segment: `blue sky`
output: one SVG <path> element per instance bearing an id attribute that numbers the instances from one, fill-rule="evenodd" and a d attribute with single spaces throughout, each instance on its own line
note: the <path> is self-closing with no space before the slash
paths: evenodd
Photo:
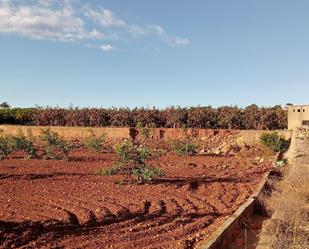
<path id="1" fill-rule="evenodd" d="M 158 0 L 154 1 L 136 0 L 104 0 L 98 1 L 58 0 L 0 0 L 0 102 L 5 100 L 14 106 L 67 106 L 71 105 L 84 107 L 99 106 L 105 107 L 118 106 L 133 107 L 137 106 L 160 107 L 175 105 L 187 106 L 194 105 L 235 105 L 244 106 L 254 103 L 265 106 L 289 103 L 308 103 L 309 81 L 309 0 L 218 0 L 214 1 L 202 0 L 187 1 L 181 0 Z"/>

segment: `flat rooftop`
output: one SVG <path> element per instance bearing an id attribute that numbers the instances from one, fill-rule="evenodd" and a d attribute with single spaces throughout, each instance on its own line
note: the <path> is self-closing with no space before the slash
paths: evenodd
<path id="1" fill-rule="evenodd" d="M 303 107 L 309 107 L 309 103 L 308 105 L 298 105 L 288 106 L 288 108 L 292 108 Z"/>

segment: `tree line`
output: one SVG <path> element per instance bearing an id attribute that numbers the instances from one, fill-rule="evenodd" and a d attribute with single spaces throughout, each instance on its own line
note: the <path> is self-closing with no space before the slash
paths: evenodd
<path id="1" fill-rule="evenodd" d="M 188 128 L 225 129 L 245 129 L 264 130 L 287 129 L 287 111 L 280 106 L 266 107 L 260 107 L 254 104 L 243 108 L 232 106 L 225 106 L 214 108 L 210 106 L 184 107 L 169 107 L 164 109 L 150 108 L 136 108 L 132 109 L 128 108 L 57 108 L 47 107 L 43 108 L 39 107 L 35 108 L 20 108 L 2 107 L 0 110 L 0 124 L 13 124 L 43 126 L 70 126 L 93 127 L 104 127 L 108 126 L 117 127 L 134 127 L 181 128 L 187 127 Z"/>

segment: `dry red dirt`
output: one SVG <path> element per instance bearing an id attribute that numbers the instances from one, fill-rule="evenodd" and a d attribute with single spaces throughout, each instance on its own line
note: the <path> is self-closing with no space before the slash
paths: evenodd
<path id="1" fill-rule="evenodd" d="M 8 159 L 0 162 L 0 248 L 154 248 L 193 248 L 208 237 L 211 233 L 247 199 L 259 182 L 262 176 L 270 167 L 270 163 L 256 164 L 252 163 L 252 158 L 199 156 L 186 158 L 173 156 L 166 156 L 152 163 L 165 171 L 167 175 L 151 184 L 140 185 L 130 184 L 115 184 L 115 181 L 124 180 L 124 176 L 99 176 L 94 173 L 97 169 L 113 165 L 116 159 L 115 155 L 105 154 L 95 158 L 91 155 L 81 154 L 69 162 L 59 161 Z"/>

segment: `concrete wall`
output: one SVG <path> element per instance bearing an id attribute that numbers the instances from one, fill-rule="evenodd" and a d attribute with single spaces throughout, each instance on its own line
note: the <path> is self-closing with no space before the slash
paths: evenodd
<path id="1" fill-rule="evenodd" d="M 288 128 L 289 130 L 293 130 L 297 128 L 301 127 L 304 125 L 304 121 L 308 121 L 308 124 L 307 124 L 309 127 L 309 105 L 299 105 L 297 106 L 289 106 L 288 109 Z"/>
<path id="2" fill-rule="evenodd" d="M 243 224 L 247 222 L 254 213 L 256 209 L 260 206 L 259 198 L 262 194 L 262 191 L 266 188 L 269 175 L 267 172 L 263 177 L 258 186 L 253 193 L 244 204 L 239 207 L 237 211 L 228 218 L 222 225 L 218 227 L 216 231 L 212 233 L 210 237 L 203 243 L 196 248 L 201 249 L 233 249 L 236 248 L 230 244 L 236 231 L 241 230 Z"/>
<path id="3" fill-rule="evenodd" d="M 157 128 L 151 131 L 152 138 L 156 140 L 160 139 L 167 140 L 181 138 L 185 137 L 187 135 L 201 139 L 206 140 L 211 138 L 217 136 L 223 139 L 230 137 L 239 137 L 245 144 L 252 145 L 258 142 L 261 134 L 265 132 L 273 132 L 271 131 L 241 130 L 227 130 L 197 129 L 187 129 L 187 132 L 183 129 L 161 128 L 163 129 Z M 126 138 L 130 138 L 132 133 L 134 133 L 134 129 L 126 128 L 113 128 L 109 127 L 105 128 L 81 127 L 50 127 L 52 131 L 56 132 L 60 135 L 68 139 L 77 139 L 83 138 L 89 135 L 89 130 L 92 130 L 95 134 L 100 135 L 106 133 L 109 138 L 115 139 Z M 31 129 L 32 133 L 36 136 L 40 134 L 42 128 L 46 128 L 48 127 L 32 126 L 4 125 L 0 125 L 0 130 L 2 130 L 3 134 L 17 134 L 18 130 L 20 129 L 26 133 L 27 129 Z M 278 131 L 280 135 L 284 136 L 286 139 L 290 139 L 292 132 L 290 131 Z"/>

